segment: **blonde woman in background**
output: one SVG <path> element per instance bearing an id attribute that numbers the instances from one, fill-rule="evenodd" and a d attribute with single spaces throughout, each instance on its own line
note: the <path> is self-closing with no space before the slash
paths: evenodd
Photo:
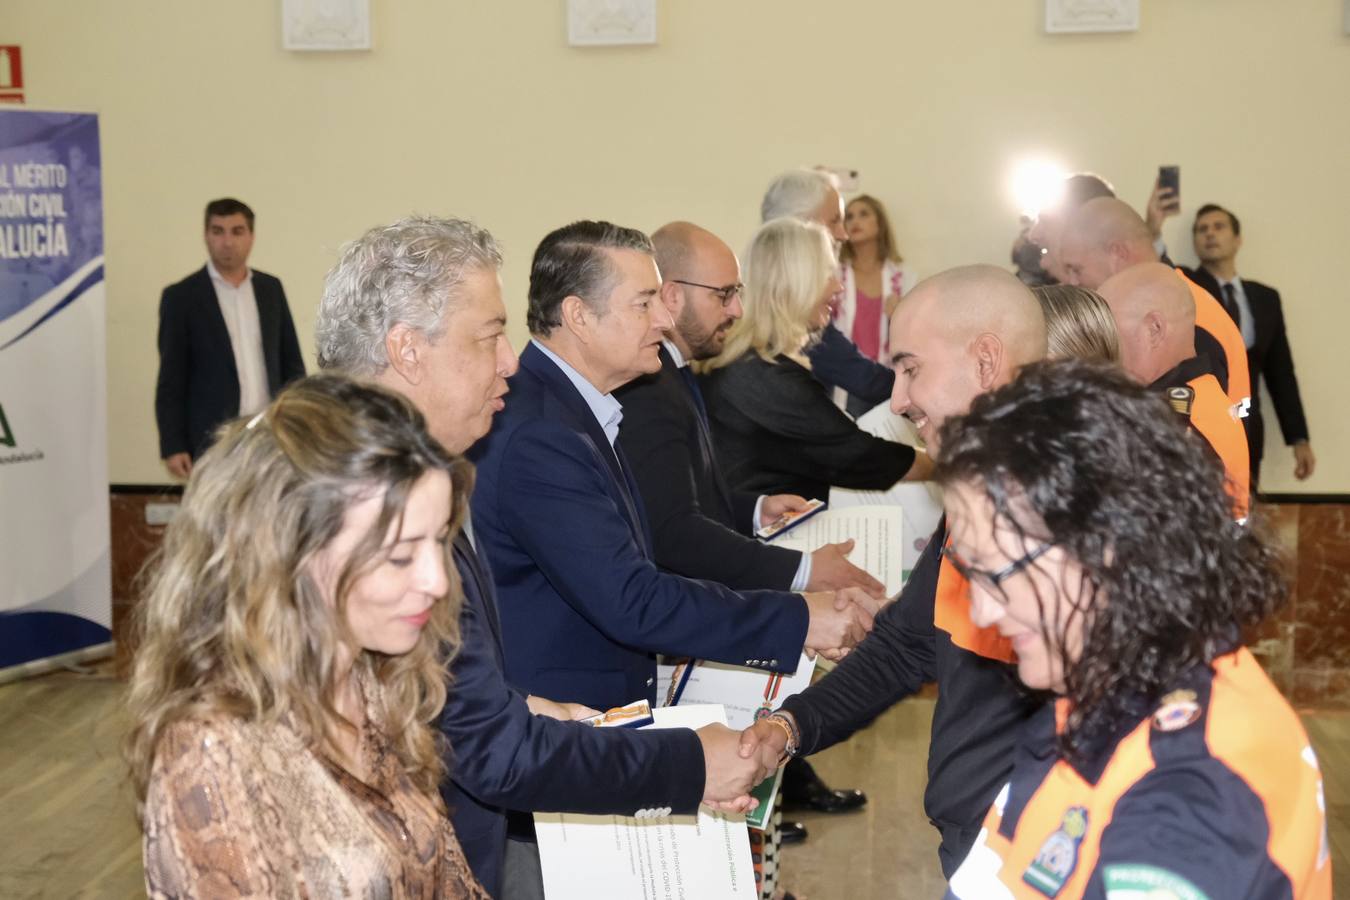
<path id="1" fill-rule="evenodd" d="M 878 438 L 864 432 L 830 400 L 825 386 L 814 378 L 804 348 L 830 321 L 832 299 L 840 289 L 830 237 L 822 226 L 784 217 L 765 224 L 755 235 L 746 254 L 742 318 L 730 329 L 722 352 L 704 366 L 703 388 L 719 459 L 732 489 L 761 493 L 789 493 L 826 500 L 831 485 L 882 490 L 901 480 L 924 480 L 932 470 L 928 455 L 907 445 Z"/>
<path id="2" fill-rule="evenodd" d="M 446 758 L 432 723 L 446 696 L 445 658 L 457 645 L 461 590 L 447 549 L 463 518 L 473 477 L 469 463 L 447 452 L 427 434 L 422 417 L 407 401 L 389 392 L 333 376 L 316 376 L 291 385 L 257 418 L 230 423 L 196 467 L 152 571 L 138 615 L 139 646 L 128 700 L 133 722 L 126 749 L 143 824 L 146 883 L 150 897 L 305 897 L 486 898 L 462 855 L 438 792 Z"/>
<path id="3" fill-rule="evenodd" d="M 1063 285 L 1038 286 L 1032 291 L 1040 302 L 1046 323 L 1047 333 L 1048 359 L 1074 358 L 1118 364 L 1120 360 L 1118 333 L 1110 308 L 1102 297 L 1093 291 L 1079 286 Z"/>

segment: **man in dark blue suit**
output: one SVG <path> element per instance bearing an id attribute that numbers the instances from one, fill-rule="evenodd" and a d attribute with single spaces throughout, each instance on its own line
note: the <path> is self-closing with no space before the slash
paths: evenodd
<path id="1" fill-rule="evenodd" d="M 767 772 L 739 762 L 734 733 L 723 727 L 650 731 L 602 729 L 567 721 L 594 712 L 586 706 L 525 695 L 505 678 L 502 631 L 491 571 L 471 522 L 452 549 L 465 597 L 461 619 L 462 647 L 451 666 L 451 687 L 440 725 L 449 742 L 451 782 L 442 787 L 456 831 L 476 876 L 494 896 L 538 895 L 538 866 L 522 870 L 507 863 L 507 812 L 555 811 L 630 814 L 649 808 L 691 813 L 701 800 L 726 809 L 746 809 L 746 791 Z M 461 220 L 409 219 L 369 232 L 348 246 L 327 279 L 316 328 L 320 366 L 376 381 L 409 397 L 422 411 L 434 436 L 453 452 L 462 452 L 487 432 L 502 403 L 517 362 L 505 336 L 505 314 L 499 277 L 500 253 L 490 233 Z"/>
<path id="2" fill-rule="evenodd" d="M 1295 462 L 1293 475 L 1300 481 L 1311 476 L 1316 465 L 1278 290 L 1260 282 L 1239 277 L 1235 259 L 1242 245 L 1241 223 L 1237 216 L 1222 206 L 1208 202 L 1197 210 L 1192 229 L 1194 248 L 1201 266 L 1184 269 L 1188 277 L 1215 297 L 1239 327 L 1247 353 L 1252 389 L 1252 406 L 1243 421 L 1248 437 L 1252 491 L 1257 491 L 1265 438 L 1259 383 L 1264 378 L 1286 444 L 1292 448 Z"/>
<path id="3" fill-rule="evenodd" d="M 246 266 L 254 238 L 254 213 L 246 204 L 230 197 L 209 202 L 205 212 L 205 237 L 209 258 L 206 266 L 164 290 L 160 302 L 158 341 L 160 359 L 155 405 L 162 460 L 173 477 L 187 479 L 194 461 L 210 444 L 215 427 L 234 417 L 259 412 L 284 385 L 306 374 L 296 333 L 280 279 Z"/>
<path id="4" fill-rule="evenodd" d="M 860 591 L 801 595 L 779 591 L 736 592 L 723 586 L 664 573 L 656 567 L 643 501 L 621 448 L 614 446 L 623 409 L 611 392 L 636 377 L 657 371 L 662 337 L 674 323 L 657 298 L 661 283 L 648 238 L 641 232 L 601 222 L 578 222 L 550 233 L 535 252 L 530 279 L 528 323 L 533 339 L 521 355 L 519 372 L 509 380 L 513 401 L 471 453 L 479 469 L 473 505 L 475 532 L 492 557 L 502 613 L 508 678 L 522 687 L 602 708 L 645 698 L 655 702 L 656 652 L 779 671 L 794 671 L 803 648 L 836 656 L 860 640 L 870 626 L 872 601 Z"/>

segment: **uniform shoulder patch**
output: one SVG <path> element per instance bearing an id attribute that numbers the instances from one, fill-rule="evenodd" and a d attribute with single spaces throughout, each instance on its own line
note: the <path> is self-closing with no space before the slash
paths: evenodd
<path id="1" fill-rule="evenodd" d="M 1181 900 L 1209 900 L 1208 895 L 1183 876 L 1160 867 L 1142 864 L 1116 864 L 1104 866 L 1103 883 L 1107 900 Z"/>
<path id="2" fill-rule="evenodd" d="M 1181 415 L 1189 416 L 1194 402 L 1195 392 L 1193 388 L 1186 386 L 1169 387 L 1166 391 L 1167 399 L 1173 410 Z"/>
<path id="3" fill-rule="evenodd" d="M 1079 845 L 1087 833 L 1088 815 L 1086 807 L 1074 806 L 1067 810 L 1058 829 L 1045 840 L 1031 864 L 1023 874 L 1024 882 L 1049 898 L 1055 898 L 1072 875 L 1077 865 Z"/>
<path id="4" fill-rule="evenodd" d="M 1178 731 L 1192 724 L 1200 717 L 1201 709 L 1196 692 L 1184 689 L 1171 692 L 1163 697 L 1159 707 L 1152 717 L 1153 729 L 1164 732 Z"/>

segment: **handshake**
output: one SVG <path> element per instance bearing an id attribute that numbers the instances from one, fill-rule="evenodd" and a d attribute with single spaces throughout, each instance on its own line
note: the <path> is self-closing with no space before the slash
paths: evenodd
<path id="1" fill-rule="evenodd" d="M 810 592 L 803 594 L 808 609 L 809 621 L 803 649 L 810 657 L 817 653 L 831 660 L 840 660 L 872 630 L 874 617 L 879 611 L 883 601 L 859 587 L 848 587 L 836 591 Z"/>
<path id="2" fill-rule="evenodd" d="M 748 793 L 777 769 L 787 747 L 789 730 L 780 723 L 762 719 L 740 734 L 722 725 L 709 725 L 697 730 L 705 760 L 705 784 L 703 802 L 712 808 L 732 812 L 748 812 L 758 804 Z M 809 654 L 818 653 L 833 661 L 842 658 L 871 631 L 875 614 L 880 610 L 881 601 L 857 587 L 831 592 L 806 593 L 804 597 L 808 607 L 809 623 L 803 650 Z"/>
<path id="3" fill-rule="evenodd" d="M 703 803 L 714 809 L 738 813 L 750 812 L 759 802 L 749 796 L 750 790 L 774 773 L 783 759 L 788 745 L 789 729 L 779 722 L 760 719 L 752 726 L 739 733 L 719 724 L 705 726 L 696 732 L 703 747 L 706 771 Z"/>

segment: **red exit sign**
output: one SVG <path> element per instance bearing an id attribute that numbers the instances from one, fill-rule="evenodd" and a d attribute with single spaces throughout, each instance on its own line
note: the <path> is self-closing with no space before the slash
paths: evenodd
<path id="1" fill-rule="evenodd" d="M 17 45 L 0 45 L 0 102 L 7 103 L 24 103 L 21 47 Z"/>

